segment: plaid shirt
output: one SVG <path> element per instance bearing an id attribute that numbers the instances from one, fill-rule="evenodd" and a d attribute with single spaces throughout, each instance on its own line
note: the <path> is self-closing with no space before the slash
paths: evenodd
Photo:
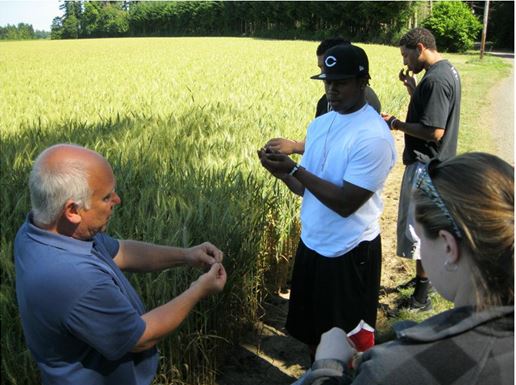
<path id="1" fill-rule="evenodd" d="M 397 340 L 377 346 L 364 354 L 354 377 L 345 372 L 343 363 L 332 360 L 325 360 L 314 363 L 309 376 L 310 381 L 302 384 L 321 385 L 370 385 L 374 384 L 389 385 L 474 385 L 514 385 L 514 306 L 492 308 L 477 314 L 472 307 L 463 307 L 447 311 L 430 318 L 418 325 L 399 331 Z"/>

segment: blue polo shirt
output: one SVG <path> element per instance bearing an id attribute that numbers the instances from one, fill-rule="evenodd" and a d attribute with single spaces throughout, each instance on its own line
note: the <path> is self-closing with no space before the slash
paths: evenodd
<path id="1" fill-rule="evenodd" d="M 139 353 L 130 352 L 144 332 L 145 324 L 141 317 L 145 310 L 142 301 L 125 276 L 112 260 L 119 250 L 119 242 L 103 233 L 99 233 L 90 241 L 83 241 L 45 231 L 33 225 L 30 214 L 18 232 L 15 241 L 14 250 L 16 274 L 16 293 L 26 342 L 40 369 L 43 384 L 62 385 L 149 385 L 157 372 L 158 353 L 155 348 Z"/>

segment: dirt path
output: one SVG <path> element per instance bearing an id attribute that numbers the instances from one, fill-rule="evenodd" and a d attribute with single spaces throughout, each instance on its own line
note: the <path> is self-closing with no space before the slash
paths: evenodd
<path id="1" fill-rule="evenodd" d="M 514 56 L 503 54 L 493 54 L 497 56 L 502 56 L 505 61 L 512 65 L 511 75 L 503 79 L 496 85 L 492 89 L 487 96 L 491 101 L 490 105 L 484 112 L 487 119 L 487 123 L 491 126 L 493 133 L 493 138 L 496 148 L 496 154 L 509 163 L 514 164 L 514 84 Z"/>
<path id="2" fill-rule="evenodd" d="M 255 330 L 242 337 L 241 344 L 237 346 L 226 364 L 221 370 L 221 374 L 217 380 L 217 385 L 288 385 L 295 381 L 309 366 L 308 354 L 303 345 L 287 335 L 284 326 L 289 301 L 281 297 L 272 297 L 264 305 L 264 318 L 256 326 Z M 393 305 L 394 293 L 389 294 L 391 288 L 404 281 L 413 274 L 413 264 L 395 257 L 395 234 L 399 189 L 403 172 L 403 166 L 399 160 L 388 178 L 383 194 L 385 208 L 381 221 L 383 258 L 381 283 L 384 289 L 381 293 L 378 327 L 386 320 L 386 314 Z M 493 137 L 497 147 L 497 154 L 510 163 L 514 164 L 514 70 L 509 77 L 501 80 L 489 93 L 490 105 L 484 113 L 494 131 Z M 403 134 L 395 131 L 394 136 L 399 159 L 403 148 Z M 503 58 L 513 64 L 514 58 Z"/>

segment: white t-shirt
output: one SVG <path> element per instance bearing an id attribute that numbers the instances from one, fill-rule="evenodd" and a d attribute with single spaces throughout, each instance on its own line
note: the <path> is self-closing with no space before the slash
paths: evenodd
<path id="1" fill-rule="evenodd" d="M 305 146 L 305 152 L 300 164 L 309 172 L 340 187 L 345 181 L 375 193 L 354 213 L 346 218 L 342 217 L 319 201 L 309 190 L 305 188 L 301 210 L 301 238 L 307 247 L 326 257 L 335 257 L 347 253 L 363 241 L 371 241 L 380 234 L 379 218 L 383 209 L 383 204 L 380 195 L 385 181 L 396 160 L 394 141 L 387 125 L 374 109 L 367 104 L 359 110 L 349 114 L 341 114 L 331 111 L 315 119 L 308 127 Z"/>

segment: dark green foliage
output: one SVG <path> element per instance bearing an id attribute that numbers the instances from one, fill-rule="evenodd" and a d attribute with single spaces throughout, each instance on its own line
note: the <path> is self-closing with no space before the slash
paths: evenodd
<path id="1" fill-rule="evenodd" d="M 411 16 L 416 5 L 411 2 L 301 2 L 279 1 L 274 2 L 250 1 L 240 1 L 236 2 L 147 2 L 131 3 L 129 9 L 130 35 L 138 36 L 158 35 L 162 36 L 179 35 L 236 35 L 291 38 L 323 38 L 328 36 L 341 35 L 360 40 L 387 42 L 403 27 Z"/>
<path id="2" fill-rule="evenodd" d="M 9 25 L 9 24 L 4 27 L 0 27 L 0 40 L 23 40 L 40 39 L 44 39 L 48 37 L 50 33 L 43 31 L 34 31 L 33 26 L 29 24 L 24 23 L 20 23 L 17 25 Z"/>
<path id="3" fill-rule="evenodd" d="M 514 1 L 492 1 L 490 4 L 488 29 L 487 30 L 487 39 L 494 42 L 495 47 L 509 49 L 512 51 L 514 50 Z"/>
<path id="4" fill-rule="evenodd" d="M 112 37 L 125 36 L 129 28 L 128 17 L 127 13 L 123 8 L 123 3 L 109 3 L 105 4 L 98 2 L 86 2 L 84 5 L 84 9 L 81 21 L 81 37 Z"/>
<path id="5" fill-rule="evenodd" d="M 127 36 L 129 29 L 129 25 L 128 2 L 107 1 L 101 2 L 94 2 L 66 1 L 59 7 L 64 11 L 64 16 L 54 18 L 51 30 L 51 39 L 70 39 L 79 38 L 116 37 Z"/>
<path id="6" fill-rule="evenodd" d="M 11 25 L 9 24 L 3 27 L 0 27 L 0 40 L 24 40 L 41 39 L 45 39 L 49 37 L 51 33 L 44 31 L 34 30 L 32 24 L 20 23 L 17 25 Z"/>
<path id="7" fill-rule="evenodd" d="M 355 40 L 385 43 L 394 43 L 418 7 L 418 2 L 397 1 L 375 2 L 341 2 L 255 1 L 159 1 L 93 2 L 65 1 L 61 7 L 64 12 L 61 22 L 52 27 L 53 38 L 98 37 L 136 36 L 248 36 L 295 39 L 320 39 L 331 36 L 340 35 Z"/>
<path id="8" fill-rule="evenodd" d="M 487 33 L 486 38 L 488 50 L 493 47 L 500 49 L 514 51 L 514 1 L 490 1 L 489 4 Z M 486 4 L 486 1 L 466 1 L 473 9 L 479 19 L 483 17 Z"/>
<path id="9" fill-rule="evenodd" d="M 62 37 L 62 21 L 60 17 L 55 17 L 52 22 L 51 29 L 51 33 L 50 35 L 51 39 L 61 39 Z"/>
<path id="10" fill-rule="evenodd" d="M 429 10 L 427 2 L 401 1 L 337 1 L 333 2 L 311 1 L 106 1 L 97 2 L 66 0 L 61 6 L 64 16 L 54 19 L 52 26 L 52 39 L 136 36 L 249 36 L 271 38 L 302 39 L 320 39 L 340 35 L 350 40 L 397 45 L 400 36 L 414 25 L 418 17 L 422 18 Z M 473 42 L 479 38 L 480 24 L 466 4 L 460 1 L 434 2 L 433 15 L 424 21 L 424 25 L 435 33 L 440 50 L 461 51 L 471 48 Z M 490 23 L 488 30 L 488 40 L 493 41 L 496 46 L 510 48 L 514 46 L 514 2 L 492 1 Z M 476 9 L 478 18 L 482 15 L 484 2 L 467 2 Z"/>
<path id="11" fill-rule="evenodd" d="M 424 27 L 432 31 L 436 39 L 438 49 L 442 51 L 457 52 L 464 52 L 473 47 L 473 43 L 477 40 L 482 29 L 482 24 L 474 15 L 470 7 L 464 3 L 459 1 L 444 1 L 435 3 L 432 15 L 425 19 L 423 23 Z"/>
<path id="12" fill-rule="evenodd" d="M 79 21 L 75 15 L 71 15 L 64 19 L 62 29 L 62 33 L 61 37 L 64 39 L 74 39 L 78 38 L 79 34 Z"/>

